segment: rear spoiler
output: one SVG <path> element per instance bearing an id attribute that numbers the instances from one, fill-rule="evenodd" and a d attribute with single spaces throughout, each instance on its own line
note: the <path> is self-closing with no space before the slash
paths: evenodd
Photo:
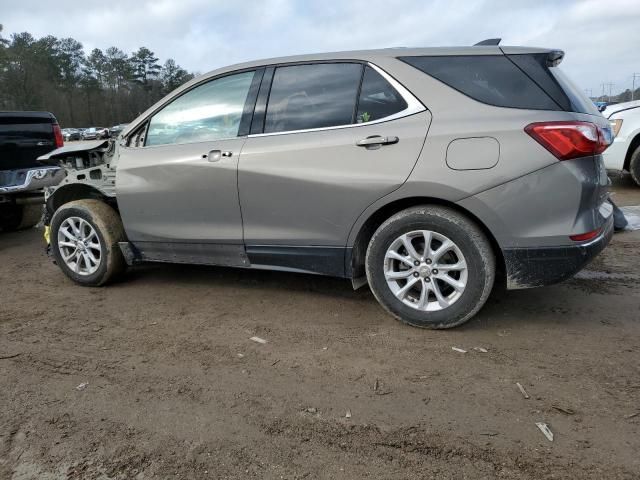
<path id="1" fill-rule="evenodd" d="M 546 63 L 547 67 L 554 67 L 559 65 L 562 61 L 565 55 L 564 51 L 557 49 L 548 50 Z M 480 41 L 472 46 L 497 46 L 501 43 L 501 38 L 491 38 Z M 520 47 L 504 47 L 509 50 L 513 49 L 521 51 L 515 52 L 510 51 L 506 53 L 501 46 L 501 49 L 505 55 L 523 53 L 528 53 L 526 48 Z M 534 53 L 544 53 L 544 50 L 536 49 L 531 49 L 537 51 Z"/>
<path id="2" fill-rule="evenodd" d="M 472 46 L 496 46 L 500 44 L 501 38 L 492 38 L 490 39 L 486 39 L 475 44 Z"/>
<path id="3" fill-rule="evenodd" d="M 561 63 L 563 59 L 565 54 L 564 51 L 560 50 L 551 50 L 548 54 L 546 63 L 548 68 L 549 67 L 553 67 L 557 66 Z"/>

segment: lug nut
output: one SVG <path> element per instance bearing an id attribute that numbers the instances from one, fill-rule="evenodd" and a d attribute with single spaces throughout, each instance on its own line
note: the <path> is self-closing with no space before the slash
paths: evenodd
<path id="1" fill-rule="evenodd" d="M 420 262 L 418 261 L 414 261 L 414 266 L 419 266 L 420 264 Z"/>
<path id="2" fill-rule="evenodd" d="M 429 283 L 431 281 L 430 277 L 426 277 L 424 280 L 425 282 Z"/>
<path id="3" fill-rule="evenodd" d="M 432 272 L 434 275 L 438 274 L 438 270 L 437 269 L 433 269 Z"/>
<path id="4" fill-rule="evenodd" d="M 431 264 L 432 262 L 432 260 L 431 259 L 427 259 L 426 262 L 426 264 Z"/>
<path id="5" fill-rule="evenodd" d="M 419 277 L 419 273 L 418 272 L 414 272 L 413 275 L 415 277 Z"/>

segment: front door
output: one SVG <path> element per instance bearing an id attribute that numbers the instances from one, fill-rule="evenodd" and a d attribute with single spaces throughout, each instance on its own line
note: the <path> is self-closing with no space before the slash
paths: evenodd
<path id="1" fill-rule="evenodd" d="M 128 239 L 141 250 L 145 259 L 230 264 L 235 263 L 220 257 L 220 253 L 234 255 L 242 250 L 242 225 L 237 187 L 237 169 L 239 157 L 246 139 L 246 133 L 242 135 L 242 122 L 249 120 L 253 105 L 250 101 L 250 91 L 256 90 L 259 83 L 255 70 L 213 79 L 182 94 L 155 113 L 144 126 L 142 146 L 121 147 L 116 176 L 117 198 Z"/>

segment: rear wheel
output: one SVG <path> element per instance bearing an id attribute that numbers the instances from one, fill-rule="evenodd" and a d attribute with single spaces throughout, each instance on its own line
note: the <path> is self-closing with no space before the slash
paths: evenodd
<path id="1" fill-rule="evenodd" d="M 634 181 L 640 187 L 640 146 L 632 153 L 629 166 L 629 170 Z"/>
<path id="2" fill-rule="evenodd" d="M 366 264 L 367 277 L 372 291 L 382 306 L 398 319 L 413 326 L 438 329 L 455 327 L 468 321 L 485 303 L 492 289 L 495 277 L 495 259 L 490 243 L 480 228 L 466 217 L 449 208 L 437 206 L 421 206 L 407 209 L 396 214 L 383 223 L 372 237 L 367 253 Z"/>
<path id="3" fill-rule="evenodd" d="M 79 284 L 87 286 L 101 286 L 117 277 L 127 267 L 118 244 L 126 238 L 120 217 L 114 209 L 100 200 L 88 199 L 69 202 L 58 209 L 51 219 L 51 246 L 56 262 L 67 276 Z"/>

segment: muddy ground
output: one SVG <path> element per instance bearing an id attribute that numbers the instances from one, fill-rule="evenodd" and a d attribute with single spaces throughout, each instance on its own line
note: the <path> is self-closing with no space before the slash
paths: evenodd
<path id="1" fill-rule="evenodd" d="M 367 289 L 354 292 L 347 281 L 314 276 L 217 268 L 150 265 L 131 270 L 123 281 L 107 288 L 81 288 L 69 282 L 44 254 L 40 230 L 0 235 L 0 479 L 224 478 L 307 479 L 406 478 L 467 479 L 623 479 L 640 478 L 640 231 L 616 235 L 611 246 L 579 278 L 548 288 L 495 294 L 474 320 L 452 331 L 424 331 L 401 325 L 383 312 Z M 625 180 L 617 184 L 619 204 L 640 205 L 640 191 Z M 556 437 L 550 443 L 538 429 L 535 422 L 546 422 Z M 519 381 L 531 397 L 525 400 L 515 384 Z M 253 335 L 268 340 L 264 345 L 249 340 Z"/>

